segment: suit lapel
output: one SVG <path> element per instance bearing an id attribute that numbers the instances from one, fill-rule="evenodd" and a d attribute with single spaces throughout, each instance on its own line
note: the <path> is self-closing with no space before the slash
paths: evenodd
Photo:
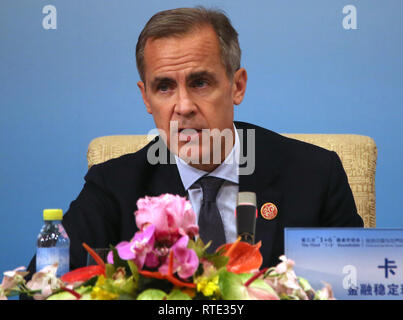
<path id="1" fill-rule="evenodd" d="M 155 195 L 158 195 L 166 193 L 174 194 L 175 195 L 186 196 L 186 192 L 185 190 L 178 170 L 176 164 L 159 164 L 156 170 L 155 178 L 152 188 L 150 185 L 150 193 L 151 189 Z"/>
<path id="2" fill-rule="evenodd" d="M 162 194 L 168 193 L 176 195 L 185 196 L 187 195 L 182 182 L 175 160 L 174 156 L 167 149 L 165 144 L 161 138 L 160 140 L 158 136 L 155 140 L 155 143 L 160 143 L 159 147 L 163 154 L 166 154 L 167 158 L 165 163 L 159 163 L 151 166 L 152 173 L 151 178 L 147 187 L 146 188 L 146 195 L 153 196 L 158 196 Z"/>

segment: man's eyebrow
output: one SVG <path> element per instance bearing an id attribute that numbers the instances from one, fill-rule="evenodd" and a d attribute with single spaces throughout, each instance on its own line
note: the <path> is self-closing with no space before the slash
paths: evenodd
<path id="1" fill-rule="evenodd" d="M 198 72 L 194 72 L 188 75 L 186 79 L 187 83 L 197 79 L 203 78 L 207 78 L 213 80 L 217 79 L 216 78 L 214 74 L 214 73 L 207 71 L 200 71 Z M 158 84 L 162 82 L 169 83 L 175 82 L 172 78 L 168 77 L 155 77 L 151 82 L 151 88 L 155 88 Z"/>
<path id="2" fill-rule="evenodd" d="M 171 78 L 167 77 L 158 77 L 154 78 L 151 82 L 151 87 L 155 87 L 158 84 L 162 82 L 171 82 L 175 81 Z"/>
<path id="3" fill-rule="evenodd" d="M 199 71 L 201 72 L 196 72 L 192 73 L 187 76 L 187 80 L 188 82 L 194 80 L 202 78 L 206 78 L 210 79 L 215 80 L 216 78 L 214 74 L 214 73 L 207 71 Z"/>

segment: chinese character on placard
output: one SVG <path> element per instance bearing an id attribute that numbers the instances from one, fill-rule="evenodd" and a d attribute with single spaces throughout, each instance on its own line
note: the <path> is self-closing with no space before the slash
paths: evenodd
<path id="1" fill-rule="evenodd" d="M 395 261 L 390 260 L 387 258 L 385 258 L 385 264 L 383 265 L 379 265 L 378 268 L 381 269 L 385 269 L 385 278 L 388 278 L 389 274 L 389 272 L 393 275 L 395 275 L 395 271 L 392 269 L 397 269 L 397 266 L 395 265 Z"/>
<path id="2" fill-rule="evenodd" d="M 395 284 L 390 284 L 389 286 L 388 284 L 388 288 L 389 290 L 388 295 L 391 295 L 398 296 L 399 294 L 398 290 L 399 286 Z"/>
<path id="3" fill-rule="evenodd" d="M 372 288 L 371 284 L 361 284 L 360 287 L 360 294 L 363 295 L 367 295 L 365 296 L 372 295 Z"/>
<path id="4" fill-rule="evenodd" d="M 374 291 L 375 295 L 380 296 L 384 296 L 385 294 L 385 286 L 382 284 L 375 284 L 374 287 Z"/>
<path id="5" fill-rule="evenodd" d="M 348 290 L 348 296 L 357 296 L 358 294 L 358 288 L 356 287 L 349 287 Z"/>

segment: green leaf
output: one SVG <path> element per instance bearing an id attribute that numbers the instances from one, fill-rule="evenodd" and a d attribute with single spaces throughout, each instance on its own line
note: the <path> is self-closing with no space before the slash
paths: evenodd
<path id="1" fill-rule="evenodd" d="M 247 288 L 244 284 L 254 275 L 245 273 L 243 274 L 237 274 L 229 272 L 223 269 L 219 273 L 219 285 L 222 296 L 224 300 L 248 300 L 254 298 L 253 291 L 259 291 L 263 295 L 264 295 L 268 298 L 278 298 L 278 296 L 272 287 L 265 282 L 261 279 L 257 279 L 254 281 Z"/>
<path id="2" fill-rule="evenodd" d="M 102 288 L 111 293 L 114 293 L 120 296 L 125 300 L 129 299 L 131 300 L 135 299 L 137 292 L 137 285 L 138 285 L 134 278 L 134 276 L 131 276 L 127 278 L 119 278 L 115 280 L 112 278 L 106 278 L 105 281 L 104 285 L 101 286 Z"/>
<path id="3" fill-rule="evenodd" d="M 167 300 L 193 300 L 187 294 L 177 289 L 175 289 L 167 296 Z"/>
<path id="4" fill-rule="evenodd" d="M 120 287 L 120 291 L 124 291 L 123 292 L 128 294 L 135 295 L 136 293 L 137 288 L 138 284 L 134 276 L 133 275 L 126 279 L 125 279 L 123 283 Z"/>
<path id="5" fill-rule="evenodd" d="M 205 246 L 203 242 L 199 237 L 196 241 L 190 239 L 188 243 L 188 249 L 190 249 L 194 250 L 198 257 L 200 259 L 203 255 L 205 251 Z"/>
<path id="6" fill-rule="evenodd" d="M 313 289 L 307 279 L 300 277 L 298 277 L 298 281 L 300 285 L 307 295 L 310 300 L 314 299 L 316 294 L 315 290 Z"/>
<path id="7" fill-rule="evenodd" d="M 300 277 L 298 277 L 298 281 L 300 285 L 305 292 L 308 291 L 312 290 L 312 288 L 307 279 Z"/>
<path id="8" fill-rule="evenodd" d="M 167 295 L 164 291 L 156 289 L 147 289 L 140 294 L 138 295 L 137 300 L 163 300 Z"/>
<path id="9" fill-rule="evenodd" d="M 105 273 L 107 278 L 112 278 L 115 272 L 116 272 L 116 268 L 113 265 L 109 264 L 105 264 Z"/>
<path id="10" fill-rule="evenodd" d="M 216 254 L 214 254 L 207 259 L 211 262 L 212 262 L 215 268 L 218 269 L 225 267 L 228 263 L 229 259 L 229 257 L 224 256 Z"/>
<path id="11" fill-rule="evenodd" d="M 121 259 L 119 256 L 117 249 L 111 245 L 110 247 L 113 253 L 113 261 L 114 261 L 113 265 L 116 269 L 119 267 L 124 267 L 127 275 L 132 275 L 131 270 L 128 264 L 128 261 Z"/>
<path id="12" fill-rule="evenodd" d="M 242 300 L 247 298 L 246 289 L 242 282 L 242 278 L 237 274 L 228 272 L 223 268 L 219 273 L 219 284 L 221 295 L 224 300 Z"/>
<path id="13" fill-rule="evenodd" d="M 138 281 L 139 273 L 138 274 L 138 269 L 136 265 L 133 261 L 129 260 L 128 259 L 127 263 L 131 272 L 131 273 L 134 277 L 136 282 Z"/>

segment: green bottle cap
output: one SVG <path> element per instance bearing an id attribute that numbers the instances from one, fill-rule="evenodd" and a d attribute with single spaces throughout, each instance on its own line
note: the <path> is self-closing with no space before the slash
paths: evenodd
<path id="1" fill-rule="evenodd" d="M 62 220 L 63 214 L 63 210 L 61 209 L 44 209 L 43 212 L 43 218 L 45 221 L 58 220 Z"/>

